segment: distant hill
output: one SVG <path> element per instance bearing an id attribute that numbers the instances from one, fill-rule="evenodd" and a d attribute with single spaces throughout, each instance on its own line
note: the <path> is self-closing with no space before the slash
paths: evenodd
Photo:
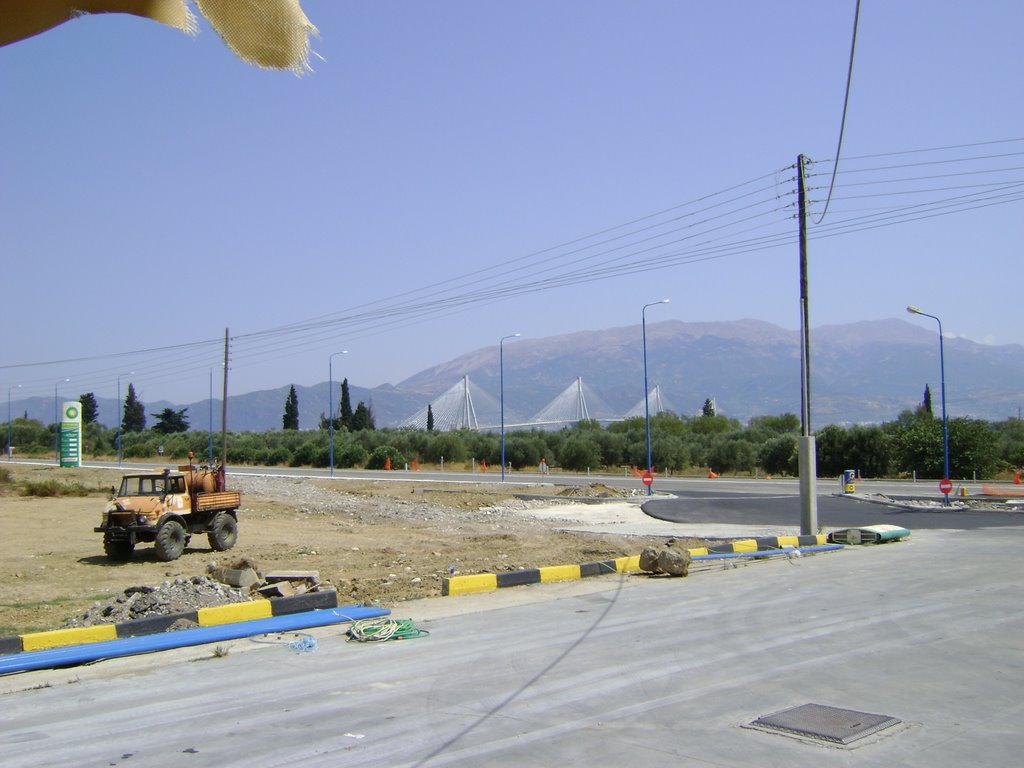
<path id="1" fill-rule="evenodd" d="M 647 324 L 648 381 L 679 414 L 698 414 L 707 398 L 713 399 L 720 414 L 746 421 L 753 416 L 800 412 L 800 333 L 753 319 L 730 322 L 692 323 L 669 321 Z M 939 349 L 937 333 L 899 319 L 820 327 L 811 332 L 811 388 L 812 424 L 815 428 L 831 423 L 877 423 L 895 418 L 901 411 L 921 403 L 926 383 L 931 387 L 936 413 L 940 407 Z M 642 335 L 640 325 L 505 343 L 504 364 L 506 423 L 528 419 L 578 377 L 583 379 L 585 392 L 595 392 L 612 414 L 589 412 L 596 417 L 623 414 L 644 400 Z M 947 409 L 951 417 L 968 415 L 993 420 L 1016 416 L 1024 400 L 1024 345 L 985 346 L 962 338 L 945 340 Z M 467 374 L 475 387 L 496 397 L 499 388 L 498 349 L 480 349 L 425 370 L 396 385 L 396 390 L 431 398 Z M 473 394 L 481 424 L 488 419 Z"/>
<path id="2" fill-rule="evenodd" d="M 686 416 L 699 413 L 706 399 L 713 399 L 720 414 L 745 421 L 753 416 L 800 412 L 800 333 L 752 319 L 729 322 L 691 323 L 667 321 L 647 324 L 648 383 L 658 387 L 666 407 Z M 900 412 L 921 403 L 926 383 L 931 388 L 935 413 L 940 409 L 939 349 L 937 333 L 900 319 L 818 327 L 811 332 L 811 422 L 815 429 L 831 423 L 878 423 L 894 419 Z M 620 418 L 643 402 L 642 328 L 638 325 L 505 343 L 504 352 L 505 425 L 528 422 L 580 378 L 591 418 Z M 422 371 L 397 384 L 368 389 L 351 385 L 352 403 L 371 402 L 378 427 L 397 426 L 468 377 L 474 409 L 481 427 L 499 424 L 499 358 L 497 345 L 465 354 Z M 996 421 L 1017 416 L 1024 401 L 1024 345 L 987 346 L 964 339 L 945 338 L 947 409 L 950 417 L 971 416 Z M 280 428 L 289 383 L 275 389 L 230 396 L 229 425 L 238 432 Z M 297 386 L 301 429 L 313 428 L 329 409 L 327 382 L 308 387 Z M 16 403 L 13 411 L 52 422 L 53 400 L 35 398 Z M 187 404 L 191 426 L 208 429 L 209 400 Z M 117 403 L 100 398 L 101 421 L 113 426 Z M 185 406 L 161 402 L 145 404 L 150 419 L 164 408 Z M 214 426 L 220 427 L 219 401 L 215 401 Z"/>
<path id="3" fill-rule="evenodd" d="M 230 431 L 262 431 L 281 428 L 284 405 L 291 383 L 278 388 L 228 396 L 228 422 Z M 390 384 L 373 389 L 349 386 L 353 408 L 361 401 L 371 405 L 378 426 L 388 426 L 397 423 L 419 407 L 419 401 L 413 396 L 397 392 Z M 300 429 L 315 429 L 319 424 L 321 415 L 326 415 L 330 408 L 328 397 L 328 382 L 307 387 L 295 385 L 299 405 Z M 178 404 L 162 401 L 144 401 L 147 427 L 156 422 L 156 416 L 166 408 L 178 409 L 187 408 L 186 416 L 192 429 L 208 431 L 211 419 L 209 398 L 192 403 Z M 27 412 L 29 417 L 47 423 L 53 422 L 53 398 L 35 397 L 12 403 L 12 412 L 16 418 Z M 116 399 L 97 397 L 100 423 L 110 427 L 116 427 L 119 409 Z M 213 398 L 212 429 L 219 431 L 221 423 L 221 398 Z M 333 407 L 338 409 L 340 397 L 340 381 L 334 381 Z"/>

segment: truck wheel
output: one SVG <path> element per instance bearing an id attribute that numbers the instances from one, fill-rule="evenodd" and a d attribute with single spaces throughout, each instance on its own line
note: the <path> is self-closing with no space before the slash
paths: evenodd
<path id="1" fill-rule="evenodd" d="M 217 551 L 224 551 L 233 547 L 237 539 L 237 521 L 229 512 L 220 512 L 215 515 L 210 524 L 208 538 L 211 548 Z"/>
<path id="2" fill-rule="evenodd" d="M 155 550 L 157 558 L 162 561 L 172 561 L 178 559 L 183 553 L 186 543 L 186 535 L 183 526 L 175 520 L 168 520 L 158 529 L 155 539 Z"/>
<path id="3" fill-rule="evenodd" d="M 134 545 L 130 540 L 124 539 L 113 539 L 104 536 L 104 549 L 105 553 L 110 560 L 121 561 L 121 562 L 130 560 L 134 549 Z"/>

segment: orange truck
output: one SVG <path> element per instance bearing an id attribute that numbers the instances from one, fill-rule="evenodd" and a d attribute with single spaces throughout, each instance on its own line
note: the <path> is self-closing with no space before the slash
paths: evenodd
<path id="1" fill-rule="evenodd" d="M 193 534 L 206 532 L 211 549 L 224 552 L 236 544 L 238 529 L 237 515 L 241 500 L 241 492 L 226 490 L 223 468 L 194 466 L 190 463 L 177 469 L 126 474 L 122 478 L 119 490 L 111 487 L 111 500 L 103 513 L 101 524 L 93 530 L 103 534 L 104 551 L 111 560 L 128 561 L 138 543 L 154 543 L 156 557 L 162 561 L 174 561 L 182 555 Z"/>

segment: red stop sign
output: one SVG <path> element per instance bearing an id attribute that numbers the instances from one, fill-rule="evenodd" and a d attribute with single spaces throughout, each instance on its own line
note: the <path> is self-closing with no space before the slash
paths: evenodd
<path id="1" fill-rule="evenodd" d="M 651 486 L 653 482 L 653 476 L 651 472 L 648 471 L 643 474 L 642 479 L 643 484 L 647 486 Z"/>
<path id="2" fill-rule="evenodd" d="M 948 494 L 952 491 L 953 487 L 952 481 L 948 478 L 943 478 L 939 483 L 939 490 L 944 494 Z"/>

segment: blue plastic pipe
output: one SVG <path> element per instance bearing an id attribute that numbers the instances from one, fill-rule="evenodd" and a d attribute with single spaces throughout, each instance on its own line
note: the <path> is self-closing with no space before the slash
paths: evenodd
<path id="1" fill-rule="evenodd" d="M 388 609 L 352 605 L 273 617 L 269 618 L 127 638 L 0 656 L 0 674 L 78 665 L 102 659 L 134 655 L 277 632 L 283 632 L 389 615 Z"/>
<path id="2" fill-rule="evenodd" d="M 832 551 L 844 548 L 843 544 L 826 544 L 812 546 L 745 552 L 721 553 L 712 553 L 704 555 L 694 555 L 690 558 L 694 561 L 713 560 L 746 557 L 760 557 L 778 555 L 787 555 L 796 553 Z"/>

